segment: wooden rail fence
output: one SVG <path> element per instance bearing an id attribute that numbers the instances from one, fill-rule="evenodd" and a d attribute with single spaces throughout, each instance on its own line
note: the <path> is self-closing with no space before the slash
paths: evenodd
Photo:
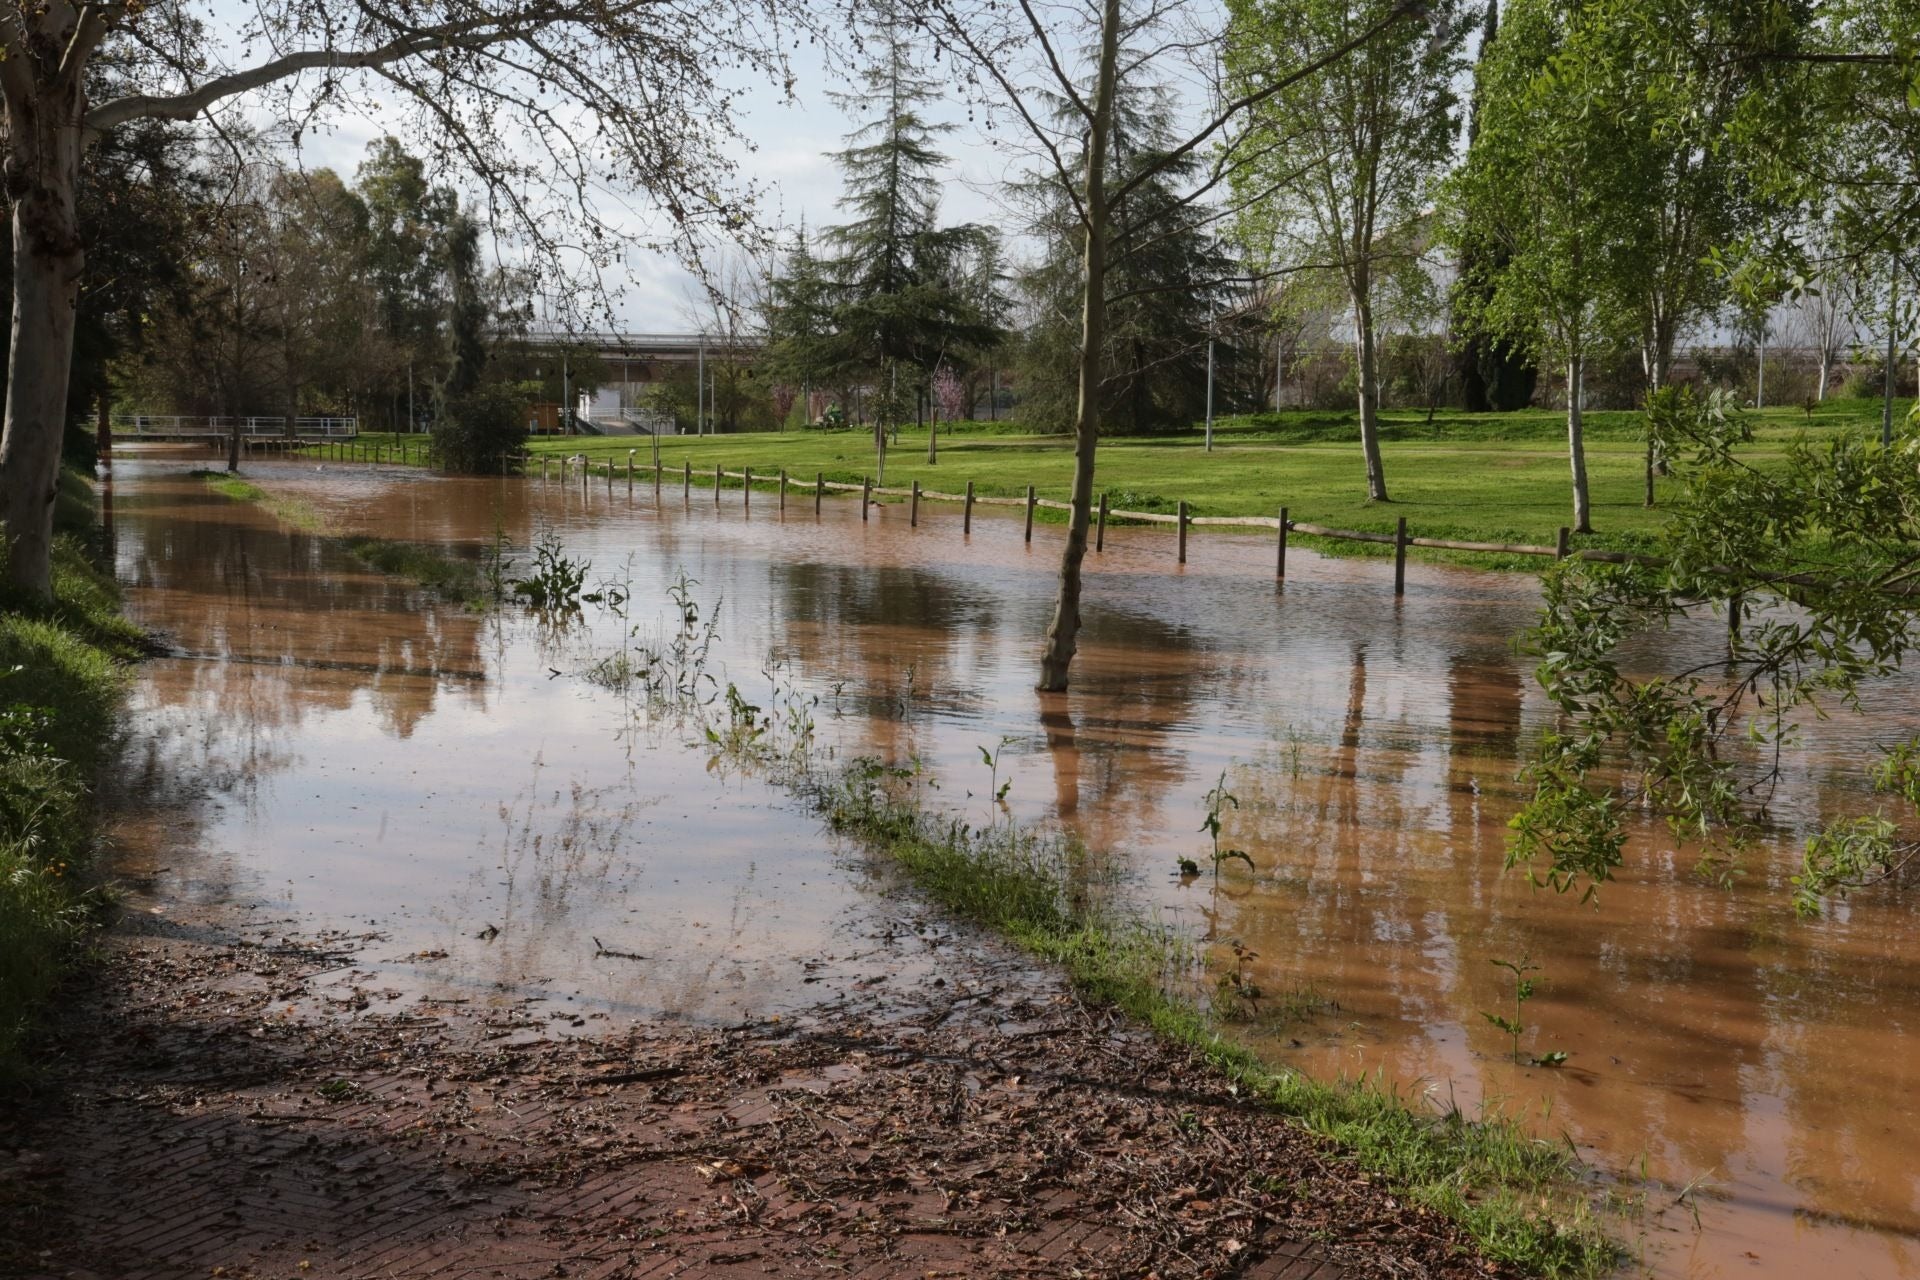
<path id="1" fill-rule="evenodd" d="M 1658 563 L 1653 557 L 1594 549 L 1571 550 L 1569 528 L 1561 526 L 1554 546 L 1489 542 L 1419 536 L 1410 532 L 1406 517 L 1398 517 L 1394 533 L 1347 530 L 1291 519 L 1287 506 L 1279 507 L 1276 515 L 1193 516 L 1186 501 L 1178 502 L 1175 513 L 1132 511 L 1112 508 L 1104 490 L 1098 498 L 1093 549 L 1102 553 L 1109 519 L 1175 527 L 1177 563 L 1188 562 L 1190 530 L 1203 527 L 1275 530 L 1275 577 L 1285 578 L 1290 533 L 1393 547 L 1395 595 L 1404 594 L 1407 552 L 1411 548 L 1617 563 Z M 1036 509 L 1070 511 L 1071 503 L 1039 497 L 1031 484 L 1021 498 L 978 495 L 971 480 L 959 494 L 923 488 L 917 480 L 907 489 L 880 487 L 867 476 L 858 483 L 829 481 L 818 472 L 813 482 L 814 512 L 819 515 L 827 491 L 861 494 L 863 522 L 867 520 L 875 496 L 908 499 L 910 527 L 918 527 L 921 501 L 954 503 L 962 506 L 963 532 L 970 535 L 975 505 L 1021 508 L 1024 513 L 1023 540 L 1031 543 Z M 411 463 L 425 461 L 425 447 L 341 440 L 306 447 L 324 457 L 346 461 Z M 713 474 L 714 501 L 718 507 L 727 480 L 740 480 L 744 506 L 749 506 L 755 484 L 778 487 L 780 510 L 785 511 L 789 478 L 785 470 L 756 476 L 751 468 L 733 473 L 716 464 Z M 595 470 L 604 472 L 611 493 L 617 462 L 565 457 L 558 459 L 561 482 L 577 467 L 582 485 Z M 682 460 L 683 501 L 690 501 L 694 477 L 691 461 Z M 661 490 L 666 468 L 657 460 L 639 466 L 651 470 L 656 497 Z M 633 450 L 624 462 L 629 493 L 636 470 Z M 540 478 L 551 479 L 551 456 L 540 459 Z"/>
<path id="2" fill-rule="evenodd" d="M 1394 593 L 1405 593 L 1407 551 L 1412 548 L 1618 563 L 1651 562 L 1651 557 L 1593 549 L 1570 550 L 1570 529 L 1560 527 L 1556 546 L 1487 542 L 1419 536 L 1410 532 L 1406 517 L 1398 517 L 1394 533 L 1347 530 L 1291 519 L 1287 506 L 1280 506 L 1275 516 L 1200 516 L 1191 514 L 1187 501 L 1178 502 L 1175 513 L 1133 511 L 1111 508 L 1108 493 L 1101 492 L 1096 511 L 1094 551 L 1103 552 L 1108 520 L 1175 526 L 1177 563 L 1189 560 L 1189 531 L 1201 527 L 1275 530 L 1275 577 L 1286 577 L 1289 534 L 1388 546 L 1394 549 Z M 921 502 L 948 502 L 962 506 L 963 533 L 970 533 L 975 505 L 1021 508 L 1024 514 L 1023 539 L 1031 543 L 1036 509 L 1070 511 L 1071 503 L 1039 497 L 1031 484 L 1022 498 L 978 495 L 971 480 L 961 494 L 924 488 L 917 480 L 907 489 L 877 486 L 866 476 L 859 483 L 830 481 L 817 472 L 813 485 L 815 515 L 819 514 L 827 491 L 861 494 L 863 521 L 867 520 L 875 497 L 907 498 L 910 527 L 918 527 Z M 756 475 L 751 467 L 735 473 L 716 464 L 712 480 L 715 505 L 720 505 L 726 481 L 740 481 L 743 506 L 750 508 L 753 486 L 777 486 L 781 511 L 785 511 L 789 477 L 783 469 L 774 476 Z M 580 468 L 581 477 L 603 468 L 611 487 L 616 462 L 561 458 L 560 477 L 565 482 L 571 469 Z M 693 478 L 691 463 L 682 461 L 683 500 L 690 500 Z M 663 464 L 639 464 L 652 470 L 656 495 L 662 484 Z M 630 492 L 635 464 L 630 450 L 625 466 Z M 542 457 L 541 477 L 549 478 L 549 458 Z"/>
<path id="3" fill-rule="evenodd" d="M 1185 501 L 1178 502 L 1175 514 L 1111 509 L 1107 491 L 1098 496 L 1093 550 L 1103 552 L 1108 517 L 1140 523 L 1176 525 L 1178 563 L 1187 563 L 1189 530 L 1200 526 L 1275 530 L 1275 578 L 1285 578 L 1290 533 L 1393 547 L 1394 551 L 1394 593 L 1404 595 L 1407 551 L 1411 548 L 1653 566 L 1667 564 L 1664 559 L 1643 554 L 1570 547 L 1570 528 L 1561 525 L 1553 547 L 1417 536 L 1410 532 L 1406 517 L 1398 517 L 1393 534 L 1347 530 L 1291 519 L 1288 507 L 1280 506 L 1275 516 L 1194 516 Z M 862 493 L 862 521 L 868 520 L 874 496 L 908 498 L 910 525 L 917 528 L 920 500 L 961 504 L 964 533 L 970 533 L 975 504 L 1024 508 L 1024 541 L 1031 543 L 1035 509 L 1071 510 L 1071 503 L 1038 497 L 1034 486 L 1028 484 L 1024 497 L 979 496 L 971 480 L 962 495 L 925 489 L 917 481 L 908 489 L 881 487 L 865 476 L 860 483 L 827 481 L 819 471 L 813 481 L 815 514 L 819 516 L 826 491 Z M 429 461 L 426 443 L 403 439 L 393 443 L 358 440 L 283 442 L 309 456 L 370 463 L 420 464 Z M 1754 573 L 1728 565 L 1713 565 L 1706 568 L 1713 575 L 1745 579 L 1761 587 L 1796 586 L 1825 589 L 1833 585 L 1815 573 Z M 755 476 L 751 468 L 731 473 L 716 464 L 713 483 L 718 507 L 726 480 L 741 480 L 743 504 L 749 506 L 754 484 L 778 485 L 780 509 L 785 511 L 789 477 L 783 468 L 775 477 Z M 610 456 L 603 463 L 578 455 L 559 458 L 561 482 L 577 464 L 584 495 L 590 474 L 604 473 L 611 495 L 616 463 Z M 1920 583 L 1900 581 L 1884 586 L 1887 596 L 1902 600 L 1920 598 Z M 690 502 L 693 480 L 691 461 L 682 460 L 683 501 Z M 657 457 L 650 465 L 657 500 L 666 469 Z M 1730 632 L 1736 629 L 1743 611 L 1738 593 L 1728 614 Z M 626 465 L 629 494 L 635 474 L 634 450 L 629 450 Z M 540 478 L 550 479 L 551 454 L 540 459 Z M 532 458 L 522 453 L 518 459 L 530 467 Z"/>

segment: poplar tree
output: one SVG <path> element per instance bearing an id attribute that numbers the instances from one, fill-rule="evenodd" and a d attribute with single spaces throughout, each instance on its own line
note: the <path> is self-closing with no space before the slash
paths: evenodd
<path id="1" fill-rule="evenodd" d="M 1512 412 L 1531 403 L 1539 371 L 1524 348 L 1490 332 L 1483 322 L 1491 281 L 1506 264 L 1501 246 L 1490 232 L 1488 216 L 1471 205 L 1471 193 L 1464 193 L 1454 240 L 1456 275 L 1450 295 L 1450 332 L 1458 356 L 1457 364 L 1464 407 L 1471 412 Z M 1483 66 L 1495 46 L 1499 30 L 1499 0 L 1487 0 L 1476 59 L 1467 125 L 1467 145 L 1469 154 L 1477 141 L 1482 103 Z"/>
<path id="2" fill-rule="evenodd" d="M 1353 320 L 1359 425 L 1369 501 L 1389 500 L 1379 444 L 1378 413 L 1381 399 L 1378 306 L 1390 275 L 1421 270 L 1425 212 L 1434 185 L 1451 157 L 1459 123 L 1454 83 L 1465 67 L 1461 52 L 1469 26 L 1454 0 L 1435 0 L 1427 9 L 1427 24 L 1400 23 L 1320 72 L 1267 99 L 1250 115 L 1249 132 L 1256 159 L 1234 171 L 1233 190 L 1246 203 L 1238 227 L 1257 268 L 1323 274 L 1335 279 Z M 1229 0 L 1228 65 L 1238 89 L 1263 83 L 1276 63 L 1345 45 L 1392 13 L 1392 0 Z"/>
<path id="3" fill-rule="evenodd" d="M 1520 0 L 1509 6 L 1497 45 L 1480 66 L 1481 111 L 1474 147 L 1453 181 L 1452 234 L 1457 245 L 1469 235 L 1486 238 L 1498 251 L 1475 263 L 1482 276 L 1466 280 L 1460 297 L 1479 300 L 1479 321 L 1492 335 L 1530 349 L 1543 362 L 1556 362 L 1565 373 L 1573 529 L 1592 532 L 1582 404 L 1587 361 L 1618 342 L 1631 321 L 1620 304 L 1624 280 L 1646 270 L 1646 225 L 1635 217 L 1632 194 L 1640 180 L 1631 124 L 1608 112 L 1582 13 L 1548 0 Z M 1460 211 L 1469 210 L 1474 221 L 1466 225 Z"/>

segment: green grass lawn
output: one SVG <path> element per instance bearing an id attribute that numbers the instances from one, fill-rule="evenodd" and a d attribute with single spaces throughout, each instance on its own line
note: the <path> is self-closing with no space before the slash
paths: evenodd
<path id="1" fill-rule="evenodd" d="M 1415 535 L 1552 544 L 1558 528 L 1571 522 L 1570 477 L 1564 442 L 1564 413 L 1547 410 L 1478 415 L 1443 411 L 1430 425 L 1421 411 L 1383 414 L 1383 450 L 1391 503 L 1367 502 L 1354 413 L 1301 410 L 1218 421 L 1213 453 L 1204 452 L 1199 431 L 1147 438 L 1109 438 L 1100 445 L 1097 487 L 1109 491 L 1114 508 L 1166 512 L 1185 499 L 1194 515 L 1273 515 L 1284 503 L 1293 519 L 1349 529 L 1389 533 L 1402 515 Z M 926 432 L 908 429 L 886 459 L 886 485 L 960 492 L 970 479 L 982 495 L 1019 496 L 1031 482 L 1042 498 L 1068 498 L 1073 448 L 1065 436 L 1026 434 L 1006 423 L 943 426 L 937 465 L 926 463 Z M 662 461 L 674 471 L 690 460 L 696 472 L 749 467 L 770 477 L 783 467 L 796 479 L 856 481 L 877 471 L 869 433 L 852 430 L 663 438 Z M 1643 427 L 1638 412 L 1589 413 L 1587 450 L 1596 534 L 1588 545 L 1626 546 L 1658 527 L 1664 513 L 1642 506 Z M 1755 414 L 1756 439 L 1749 455 L 1763 462 L 1798 434 L 1878 429 L 1879 402 L 1834 400 L 1808 415 L 1797 406 Z M 534 440 L 535 457 L 582 453 L 621 464 L 636 445 L 644 467 L 651 447 L 645 438 L 571 437 Z"/>

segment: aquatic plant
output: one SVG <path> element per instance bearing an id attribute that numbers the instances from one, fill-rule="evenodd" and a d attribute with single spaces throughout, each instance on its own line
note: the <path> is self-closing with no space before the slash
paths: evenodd
<path id="1" fill-rule="evenodd" d="M 1535 981 L 1527 975 L 1541 971 L 1541 966 L 1533 963 L 1529 954 L 1524 953 L 1518 961 L 1496 958 L 1490 960 L 1491 964 L 1513 974 L 1513 1011 L 1511 1017 L 1483 1011 L 1480 1016 L 1510 1036 L 1510 1059 L 1517 1064 L 1523 1062 L 1519 1044 L 1527 1028 L 1523 1019 L 1524 1005 L 1535 996 Z M 1569 1055 L 1565 1051 L 1554 1050 L 1529 1059 L 1534 1065 L 1556 1067 L 1564 1063 Z"/>
<path id="2" fill-rule="evenodd" d="M 530 605 L 537 609 L 567 609 L 577 607 L 591 562 L 570 558 L 564 554 L 564 545 L 556 531 L 548 530 L 540 534 L 535 544 L 533 565 L 527 576 L 510 579 L 510 584 L 515 594 L 525 597 Z"/>
<path id="3" fill-rule="evenodd" d="M 1238 798 L 1226 788 L 1226 770 L 1223 769 L 1215 785 L 1205 796 L 1206 810 L 1200 830 L 1211 837 L 1211 862 L 1214 879 L 1217 883 L 1221 863 L 1236 859 L 1245 863 L 1251 872 L 1257 868 L 1247 851 L 1234 848 L 1221 848 L 1222 817 L 1228 807 L 1238 810 L 1239 806 Z"/>
<path id="4" fill-rule="evenodd" d="M 1005 807 L 1005 798 L 1011 787 L 1011 779 L 1004 783 L 1000 783 L 998 777 L 999 764 L 1007 746 L 1018 740 L 1012 736 L 1002 736 L 995 751 L 990 752 L 983 746 L 978 747 L 981 756 L 990 773 L 989 793 L 990 797 L 989 816 L 990 824 L 997 820 L 994 806 Z"/>

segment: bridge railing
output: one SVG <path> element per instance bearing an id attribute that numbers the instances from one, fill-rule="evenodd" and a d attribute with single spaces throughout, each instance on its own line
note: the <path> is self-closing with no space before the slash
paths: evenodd
<path id="1" fill-rule="evenodd" d="M 233 434 L 236 418 L 229 416 L 209 416 L 122 414 L 111 417 L 112 431 L 118 437 L 171 439 L 205 437 L 225 438 Z M 298 438 L 350 438 L 357 435 L 357 417 L 315 417 L 294 417 L 292 434 Z M 288 420 L 282 415 L 253 415 L 237 419 L 242 437 L 281 437 L 287 435 Z"/>

